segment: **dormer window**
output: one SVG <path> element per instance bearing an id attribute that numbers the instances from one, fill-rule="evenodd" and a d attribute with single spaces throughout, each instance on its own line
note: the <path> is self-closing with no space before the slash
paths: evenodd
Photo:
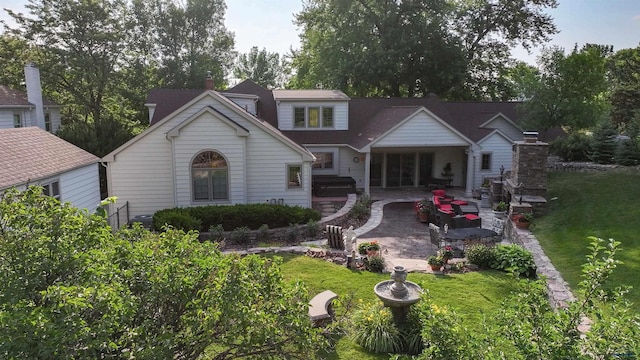
<path id="1" fill-rule="evenodd" d="M 311 106 L 305 107 L 294 107 L 294 128 L 333 128 L 334 124 L 334 111 L 333 107 Z"/>

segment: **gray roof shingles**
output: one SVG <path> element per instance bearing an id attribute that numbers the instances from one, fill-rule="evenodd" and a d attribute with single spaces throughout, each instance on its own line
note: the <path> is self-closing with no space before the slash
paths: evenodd
<path id="1" fill-rule="evenodd" d="M 0 174 L 0 189 L 21 185 L 49 177 L 98 162 L 99 158 L 54 135 L 47 132 L 37 127 L 0 129 Z"/>
<path id="2" fill-rule="evenodd" d="M 0 106 L 10 107 L 11 106 L 25 107 L 26 106 L 35 106 L 30 102 L 29 102 L 27 97 L 27 93 L 23 91 L 16 90 L 4 85 L 0 85 Z M 57 104 L 53 102 L 43 98 L 43 105 L 48 106 L 57 106 Z"/>
<path id="3" fill-rule="evenodd" d="M 350 98 L 349 103 L 349 130 L 318 131 L 280 130 L 283 134 L 302 145 L 324 144 L 329 145 L 351 145 L 358 150 L 385 133 L 421 107 L 425 108 L 450 125 L 472 141 L 478 141 L 494 130 L 479 127 L 485 122 L 500 112 L 516 123 L 519 117 L 516 102 L 443 102 L 435 94 L 420 98 Z M 268 90 L 250 80 L 246 80 L 224 92 L 226 93 L 253 94 L 258 96 L 258 117 L 277 129 L 277 110 L 274 92 L 288 95 L 291 91 L 275 90 Z M 153 124 L 185 104 L 205 90 L 182 90 L 160 89 L 151 92 L 146 102 L 157 104 L 152 123 Z M 305 92 L 295 92 L 301 94 L 301 98 L 308 97 Z"/>

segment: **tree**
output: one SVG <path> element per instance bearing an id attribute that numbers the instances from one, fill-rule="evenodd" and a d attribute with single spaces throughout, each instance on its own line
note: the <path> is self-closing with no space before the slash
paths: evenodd
<path id="1" fill-rule="evenodd" d="M 312 357 L 320 340 L 308 317 L 308 295 L 301 283 L 284 283 L 280 270 L 281 258 L 268 259 L 255 256 L 240 257 L 223 255 L 211 242 L 199 243 L 196 233 L 185 233 L 170 229 L 162 234 L 153 234 L 138 226 L 113 233 L 102 216 L 92 215 L 42 195 L 40 187 L 31 187 L 22 193 L 12 188 L 0 196 L 0 304 L 0 352 L 3 358 L 27 359 L 61 358 L 80 358 L 197 359 L 204 354 L 213 359 L 260 358 L 286 358 L 299 359 Z"/>
<path id="2" fill-rule="evenodd" d="M 640 46 L 632 49 L 623 49 L 618 51 L 609 58 L 608 65 L 609 73 L 612 84 L 611 96 L 611 120 L 618 126 L 625 130 L 640 123 Z"/>
<path id="3" fill-rule="evenodd" d="M 605 46 L 588 44 L 578 50 L 577 46 L 566 57 L 563 49 L 557 47 L 545 49 L 539 59 L 539 66 L 538 73 L 534 74 L 529 73 L 520 78 L 519 88 L 525 101 L 520 107 L 523 117 L 523 123 L 525 127 L 543 132 L 552 127 L 562 127 L 569 132 L 592 127 L 603 118 L 607 108 L 606 93 L 608 87 L 605 68 L 606 59 L 612 48 Z"/>
<path id="4" fill-rule="evenodd" d="M 593 134 L 592 143 L 591 147 L 592 151 L 590 155 L 592 161 L 601 164 L 613 164 L 617 146 L 615 139 L 617 133 L 611 121 L 605 120 L 596 128 Z"/>
<path id="5" fill-rule="evenodd" d="M 279 53 L 269 53 L 264 49 L 259 51 L 257 47 L 253 46 L 249 53 L 238 55 L 233 71 L 233 76 L 241 80 L 250 79 L 262 86 L 270 89 L 282 87 L 285 81 L 285 61 L 284 56 L 281 60 Z"/>
<path id="6" fill-rule="evenodd" d="M 432 92 L 444 97 L 459 99 L 482 98 L 505 98 L 505 85 L 500 80 L 508 64 L 509 49 L 517 44 L 528 45 L 546 40 L 556 31 L 551 18 L 542 11 L 556 6 L 556 0 L 463 1 L 459 0 L 438 1 L 418 0 L 390 1 L 367 1 L 310 0 L 296 17 L 297 24 L 302 28 L 302 48 L 293 54 L 293 65 L 297 72 L 289 85 L 293 87 L 306 88 L 319 84 L 325 87 L 338 88 L 352 95 L 424 96 Z"/>

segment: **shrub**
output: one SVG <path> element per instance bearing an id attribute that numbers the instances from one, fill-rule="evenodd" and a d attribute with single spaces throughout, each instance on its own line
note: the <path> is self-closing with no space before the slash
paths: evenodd
<path id="1" fill-rule="evenodd" d="M 612 164 L 614 161 L 614 157 L 617 145 L 615 141 L 616 131 L 610 121 L 604 121 L 594 132 L 592 143 L 591 161 L 601 164 Z"/>
<path id="2" fill-rule="evenodd" d="M 256 241 L 260 242 L 261 241 L 267 241 L 269 237 L 269 231 L 268 233 L 269 227 L 267 224 L 262 224 L 258 229 L 258 230 L 256 234 Z"/>
<path id="3" fill-rule="evenodd" d="M 156 231 L 160 231 L 165 225 L 169 225 L 176 229 L 185 231 L 200 230 L 201 225 L 201 221 L 190 214 L 188 208 L 174 208 L 159 211 L 154 214 L 153 219 L 153 226 Z"/>
<path id="4" fill-rule="evenodd" d="M 293 223 L 288 226 L 288 227 L 285 233 L 285 241 L 293 243 L 294 242 L 298 239 L 299 232 L 297 226 Z"/>
<path id="5" fill-rule="evenodd" d="M 369 205 L 366 204 L 360 201 L 356 201 L 356 202 L 353 206 L 349 212 L 349 217 L 355 219 L 362 219 L 369 215 L 370 209 Z"/>
<path id="6" fill-rule="evenodd" d="M 495 250 L 493 247 L 489 247 L 483 244 L 473 244 L 465 249 L 465 253 L 467 260 L 471 263 L 476 265 L 480 268 L 485 269 L 490 268 L 495 259 Z"/>
<path id="7" fill-rule="evenodd" d="M 368 257 L 368 261 L 366 263 L 367 270 L 371 272 L 380 273 L 384 271 L 385 267 L 385 261 L 383 257 L 379 256 L 375 255 L 377 256 L 372 256 Z"/>
<path id="8" fill-rule="evenodd" d="M 560 157 L 564 161 L 589 161 L 589 155 L 592 151 L 591 146 L 591 138 L 585 134 L 574 132 L 566 138 L 558 138 L 550 143 L 550 152 L 555 155 Z"/>
<path id="9" fill-rule="evenodd" d="M 321 230 L 320 224 L 316 220 L 310 219 L 307 223 L 307 234 L 310 238 L 314 238 L 317 237 Z"/>
<path id="10" fill-rule="evenodd" d="M 217 224 L 217 225 L 209 227 L 209 232 L 210 234 L 209 239 L 212 241 L 220 242 L 224 240 L 225 240 L 225 232 L 221 224 Z"/>
<path id="11" fill-rule="evenodd" d="M 495 259 L 492 264 L 492 268 L 517 274 L 522 277 L 530 278 L 534 278 L 536 274 L 536 267 L 532 253 L 518 245 L 502 245 L 498 244 L 495 249 Z"/>
<path id="12" fill-rule="evenodd" d="M 627 139 L 619 142 L 615 155 L 615 160 L 616 164 L 627 166 L 634 166 L 640 164 L 640 146 L 636 139 Z"/>
<path id="13" fill-rule="evenodd" d="M 369 352 L 378 353 L 396 353 L 400 351 L 402 347 L 401 336 L 399 331 L 393 321 L 393 317 L 390 309 L 380 304 L 365 303 L 361 305 L 354 311 L 353 318 L 353 340 Z"/>
<path id="14" fill-rule="evenodd" d="M 311 220 L 315 221 L 320 220 L 320 215 L 316 210 L 294 206 L 265 204 L 237 204 L 226 206 L 202 206 L 196 207 L 167 209 L 159 211 L 161 217 L 155 230 L 160 230 L 165 223 L 177 227 L 174 223 L 173 217 L 166 218 L 165 212 L 171 214 L 175 211 L 181 214 L 187 214 L 200 222 L 200 226 L 195 228 L 194 224 L 189 224 L 193 230 L 205 231 L 211 227 L 220 224 L 227 232 L 240 227 L 247 227 L 252 230 L 256 229 L 262 224 L 266 224 L 271 228 L 286 227 L 289 223 L 300 224 L 304 224 Z M 186 221 L 184 215 L 180 215 L 174 222 Z"/>
<path id="15" fill-rule="evenodd" d="M 250 243 L 251 242 L 251 238 L 250 229 L 247 227 L 238 227 L 232 232 L 231 237 L 232 243 L 240 245 L 246 245 Z"/>

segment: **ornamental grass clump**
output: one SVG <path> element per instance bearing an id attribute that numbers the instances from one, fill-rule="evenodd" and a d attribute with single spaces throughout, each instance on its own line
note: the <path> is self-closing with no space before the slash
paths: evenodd
<path id="1" fill-rule="evenodd" d="M 353 327 L 352 330 L 352 337 L 354 341 L 368 351 L 375 353 L 398 353 L 402 348 L 401 334 L 393 321 L 393 317 L 389 308 L 385 307 L 380 303 L 376 304 L 370 303 L 361 303 L 359 307 L 354 312 L 352 318 Z"/>

